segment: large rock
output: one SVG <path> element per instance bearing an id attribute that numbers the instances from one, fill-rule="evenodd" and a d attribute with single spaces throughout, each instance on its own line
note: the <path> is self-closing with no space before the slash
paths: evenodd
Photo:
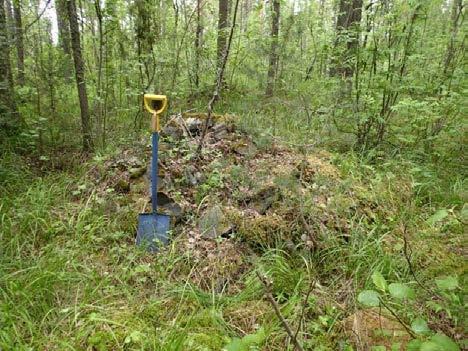
<path id="1" fill-rule="evenodd" d="M 213 239 L 218 237 L 229 231 L 233 227 L 226 218 L 222 208 L 218 205 L 208 208 L 202 215 L 199 221 L 199 230 L 203 237 Z"/>

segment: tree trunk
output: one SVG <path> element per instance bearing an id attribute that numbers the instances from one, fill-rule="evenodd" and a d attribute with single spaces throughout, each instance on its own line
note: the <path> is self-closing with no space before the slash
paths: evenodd
<path id="1" fill-rule="evenodd" d="M 21 4 L 20 0 L 13 0 L 13 7 L 15 23 L 15 33 L 17 56 L 18 82 L 18 85 L 23 86 L 25 82 L 24 69 L 24 45 L 23 34 L 22 21 L 21 8 Z"/>
<path id="2" fill-rule="evenodd" d="M 354 72 L 354 65 L 352 60 L 359 43 L 359 32 L 358 28 L 361 21 L 363 0 L 340 0 L 336 26 L 336 30 L 335 51 L 337 56 L 334 60 L 330 72 L 331 76 L 340 76 L 344 78 L 352 77 Z"/>
<path id="3" fill-rule="evenodd" d="M 200 56 L 202 35 L 203 29 L 201 21 L 201 5 L 202 7 L 201 1 L 203 0 L 198 0 L 196 1 L 197 23 L 196 27 L 195 48 L 195 82 L 195 86 L 198 90 L 199 86 L 199 76 Z"/>
<path id="4" fill-rule="evenodd" d="M 103 118 L 103 101 L 102 96 L 103 94 L 102 83 L 103 63 L 104 45 L 103 15 L 100 3 L 100 0 L 95 0 L 95 7 L 98 24 L 99 47 L 97 61 L 97 80 L 96 84 L 97 106 L 97 132 L 102 141 L 104 135 L 102 122 Z"/>
<path id="5" fill-rule="evenodd" d="M 6 18 L 4 4 L 3 0 L 0 0 L 0 131 L 5 129 L 8 133 L 16 129 L 20 126 L 20 118 L 16 106 L 14 98 L 13 89 L 9 77 L 11 73 L 11 68 L 9 56 L 8 28 L 6 22 Z"/>
<path id="6" fill-rule="evenodd" d="M 228 0 L 219 0 L 219 7 L 218 24 L 217 47 L 217 68 L 219 69 L 223 60 L 224 53 L 226 48 L 227 37 L 228 15 Z"/>
<path id="7" fill-rule="evenodd" d="M 447 47 L 444 63 L 443 75 L 445 77 L 449 74 L 452 63 L 454 61 L 455 51 L 455 45 L 459 27 L 459 20 L 462 15 L 463 9 L 463 0 L 453 0 L 451 14 L 451 29 L 450 38 Z"/>
<path id="8" fill-rule="evenodd" d="M 92 151 L 93 147 L 88 102 L 85 79 L 84 64 L 82 55 L 78 22 L 75 0 L 67 0 L 67 6 L 70 28 L 71 40 L 75 70 L 76 79 L 81 115 L 82 139 L 84 151 Z"/>
<path id="9" fill-rule="evenodd" d="M 66 0 L 56 0 L 56 10 L 57 22 L 59 38 L 59 43 L 63 50 L 65 54 L 71 57 L 70 33 L 70 29 L 69 24 L 67 6 Z"/>
<path id="10" fill-rule="evenodd" d="M 280 0 L 273 0 L 272 5 L 272 15 L 271 38 L 271 42 L 269 62 L 269 66 L 267 76 L 266 96 L 272 96 L 274 88 L 275 81 L 278 64 L 278 39 L 279 31 L 280 9 Z"/>
<path id="11" fill-rule="evenodd" d="M 15 26 L 14 21 L 13 9 L 12 5 L 11 0 L 5 0 L 5 6 L 6 22 L 8 30 L 9 38 L 14 37 L 14 30 Z"/>

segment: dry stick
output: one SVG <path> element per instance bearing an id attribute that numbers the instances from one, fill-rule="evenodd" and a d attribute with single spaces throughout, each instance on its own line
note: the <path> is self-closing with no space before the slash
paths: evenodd
<path id="1" fill-rule="evenodd" d="M 263 276 L 258 272 L 256 273 L 259 279 L 265 288 L 265 294 L 268 300 L 273 307 L 274 311 L 288 335 L 291 339 L 296 349 L 300 351 L 304 351 L 302 346 L 297 339 L 296 335 L 293 332 L 290 326 L 286 320 L 281 313 L 280 309 L 277 303 L 272 294 L 271 289 L 271 283 Z"/>
<path id="2" fill-rule="evenodd" d="M 393 309 L 392 309 L 380 298 L 379 297 L 380 304 L 386 308 L 397 320 L 405 329 L 411 337 L 415 338 L 416 336 L 415 334 L 407 325 L 396 313 Z"/>
<path id="3" fill-rule="evenodd" d="M 410 272 L 417 284 L 427 292 L 431 294 L 433 292 L 423 285 L 417 277 L 415 272 L 411 261 L 412 251 L 411 247 L 410 247 L 407 235 L 407 229 L 406 225 L 404 225 L 403 230 L 403 238 L 404 244 L 403 249 L 403 253 L 406 261 Z"/>
<path id="4" fill-rule="evenodd" d="M 303 212 L 301 209 L 300 214 L 300 216 L 299 216 L 306 230 L 309 235 L 309 239 L 311 240 L 313 244 L 316 249 L 321 247 L 314 233 L 314 232 L 307 221 L 306 220 Z"/>
<path id="5" fill-rule="evenodd" d="M 298 326 L 294 335 L 295 338 L 297 339 L 298 334 L 300 330 L 302 322 L 304 318 L 306 308 L 308 304 L 308 302 L 310 295 L 315 287 L 316 283 L 316 281 L 312 279 L 311 278 L 307 292 L 303 301 L 301 314 L 299 320 Z"/>
<path id="6" fill-rule="evenodd" d="M 203 144 L 207 131 L 208 127 L 211 122 L 212 115 L 214 104 L 218 100 L 224 76 L 224 72 L 229 54 L 234 31 L 236 25 L 237 13 L 239 2 L 239 0 L 236 0 L 233 18 L 232 24 L 230 30 L 228 41 L 225 49 L 221 66 L 219 67 L 217 77 L 215 89 L 213 95 L 208 104 L 207 112 L 207 116 L 199 142 L 196 154 L 199 158 L 202 152 Z"/>

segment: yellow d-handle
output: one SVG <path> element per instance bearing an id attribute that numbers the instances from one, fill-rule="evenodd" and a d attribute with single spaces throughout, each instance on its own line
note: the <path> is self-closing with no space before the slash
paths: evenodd
<path id="1" fill-rule="evenodd" d="M 167 107 L 167 98 L 165 95 L 145 94 L 144 97 L 144 103 L 145 107 L 152 115 L 152 130 L 156 132 L 160 132 L 159 119 L 159 115 L 165 111 Z"/>

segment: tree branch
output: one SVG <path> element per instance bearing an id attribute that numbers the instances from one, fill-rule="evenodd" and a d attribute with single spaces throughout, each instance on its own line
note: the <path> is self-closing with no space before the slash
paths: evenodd
<path id="1" fill-rule="evenodd" d="M 47 0 L 47 1 L 43 9 L 35 19 L 29 24 L 24 28 L 23 32 L 25 32 L 37 22 L 38 22 L 47 9 L 51 1 L 52 0 Z"/>
<path id="2" fill-rule="evenodd" d="M 257 276 L 265 288 L 265 294 L 268 300 L 273 308 L 275 313 L 295 346 L 295 350 L 304 351 L 302 346 L 297 339 L 296 335 L 293 332 L 289 324 L 282 314 L 278 305 L 272 294 L 271 289 L 271 282 L 267 280 L 266 276 L 262 276 L 259 272 L 256 272 Z"/>

